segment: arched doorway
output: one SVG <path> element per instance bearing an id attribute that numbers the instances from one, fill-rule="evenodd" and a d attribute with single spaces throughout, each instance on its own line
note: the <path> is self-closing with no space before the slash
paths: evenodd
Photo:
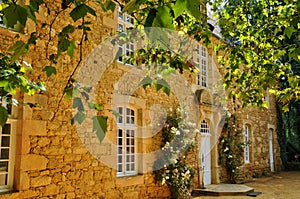
<path id="1" fill-rule="evenodd" d="M 201 123 L 200 131 L 201 135 L 201 145 L 200 156 L 202 172 L 203 179 L 202 180 L 204 185 L 212 184 L 211 183 L 211 140 L 210 142 L 211 135 L 208 124 L 204 119 Z"/>

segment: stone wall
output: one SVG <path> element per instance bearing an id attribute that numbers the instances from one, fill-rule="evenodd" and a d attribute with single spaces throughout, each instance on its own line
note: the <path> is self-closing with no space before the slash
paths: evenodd
<path id="1" fill-rule="evenodd" d="M 244 109 L 241 108 L 241 102 L 237 99 L 234 100 L 234 103 L 228 103 L 229 112 L 236 113 L 238 119 L 243 127 L 246 123 L 250 129 L 249 139 L 250 143 L 249 147 L 250 155 L 250 162 L 242 166 L 241 171 L 238 178 L 238 182 L 243 182 L 251 180 L 254 177 L 259 177 L 272 174 L 270 167 L 269 137 L 269 130 L 272 129 L 273 133 L 273 145 L 274 167 L 274 172 L 282 170 L 280 155 L 280 150 L 277 138 L 276 129 L 276 118 L 275 99 L 273 95 L 270 98 L 269 109 L 263 108 L 251 107 L 247 107 Z M 224 168 L 221 168 L 219 172 L 222 183 L 228 181 L 228 177 Z"/>
<path id="2" fill-rule="evenodd" d="M 69 124 L 72 117 L 72 103 L 63 96 L 63 90 L 70 76 L 80 59 L 78 50 L 72 60 L 64 53 L 59 60 L 56 75 L 48 78 L 42 70 L 44 66 L 51 65 L 45 56 L 55 52 L 55 41 L 49 38 L 49 29 L 41 29 L 43 22 L 49 25 L 54 16 L 54 12 L 60 9 L 60 1 L 47 1 L 48 3 L 42 6 L 37 18 L 37 27 L 30 25 L 25 28 L 25 33 L 21 38 L 26 38 L 34 30 L 41 39 L 37 41 L 37 45 L 30 49 L 26 60 L 32 64 L 34 71 L 28 75 L 33 81 L 44 80 L 48 92 L 32 96 L 20 95 L 19 100 L 23 103 L 39 103 L 38 107 L 21 106 L 17 108 L 17 142 L 14 182 L 14 188 L 17 192 L 0 196 L 0 198 L 44 198 L 103 198 L 107 199 L 124 198 L 166 198 L 170 195 L 168 189 L 154 182 L 154 178 L 151 173 L 152 169 L 151 158 L 145 155 L 140 157 L 143 163 L 139 169 L 140 175 L 128 177 L 116 177 L 116 172 L 112 165 L 106 164 L 105 160 L 115 156 L 114 146 L 116 142 L 116 123 L 115 118 L 109 109 L 114 109 L 119 103 L 128 104 L 138 109 L 140 130 L 146 133 L 143 138 L 138 141 L 138 151 L 142 154 L 148 154 L 159 149 L 160 138 L 157 134 L 161 124 L 161 116 L 165 114 L 165 110 L 176 107 L 183 101 L 190 111 L 194 109 L 194 96 L 184 88 L 189 87 L 185 80 L 191 83 L 195 83 L 195 78 L 186 73 L 182 81 L 175 78 L 170 80 L 170 84 L 174 86 L 173 91 L 169 96 L 162 92 L 156 92 L 154 88 L 142 89 L 137 86 L 144 74 L 131 67 L 116 63 L 110 64 L 105 70 L 99 69 L 85 73 L 74 71 L 85 81 L 95 81 L 98 86 L 93 90 L 96 102 L 104 104 L 105 114 L 109 116 L 108 121 L 108 129 L 105 140 L 100 144 L 94 132 L 88 131 L 87 126 L 78 126 Z M 117 26 L 116 13 L 104 13 L 95 5 L 90 5 L 97 10 L 97 17 L 87 18 L 93 22 L 92 30 L 89 34 L 89 41 L 83 44 L 83 59 L 82 66 L 89 67 L 93 70 L 102 63 L 110 63 L 109 57 L 113 53 L 113 49 L 107 49 L 107 56 L 97 56 L 97 48 L 107 36 L 114 35 Z M 275 117 L 273 109 L 261 111 L 249 108 L 245 110 L 238 109 L 238 113 L 243 121 L 249 123 L 253 129 L 253 159 L 251 163 L 256 170 L 267 170 L 268 166 L 266 142 L 267 134 L 265 134 L 268 124 L 276 124 Z M 212 87 L 200 100 L 210 103 L 201 104 L 198 117 L 202 119 L 210 119 L 211 128 L 217 131 L 220 119 L 220 114 L 213 115 L 214 110 L 211 106 L 214 98 L 211 94 Z M 15 33 L 0 27 L 1 49 L 7 49 L 14 37 Z M 69 23 L 73 23 L 67 15 L 69 9 L 62 13 L 60 20 L 53 23 L 53 31 L 59 32 L 62 27 Z M 187 160 L 197 167 L 197 156 L 196 151 Z M 276 143 L 276 161 L 279 162 L 279 149 Z M 208 80 L 214 83 L 217 78 L 216 74 Z M 217 168 L 217 157 L 215 153 L 215 161 L 213 170 Z M 77 32 L 72 37 L 79 39 L 81 35 Z M 250 176 L 255 172 L 249 168 Z M 216 61 L 215 57 L 208 62 Z M 198 176 L 194 176 L 197 184 Z M 216 71 L 215 67 L 210 71 Z M 98 77 L 101 71 L 102 76 Z"/>

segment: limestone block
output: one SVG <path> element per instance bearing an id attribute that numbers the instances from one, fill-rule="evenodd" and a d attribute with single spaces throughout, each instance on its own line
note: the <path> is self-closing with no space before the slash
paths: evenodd
<path id="1" fill-rule="evenodd" d="M 56 183 L 61 181 L 62 179 L 62 177 L 60 173 L 56 173 L 56 175 L 55 173 L 52 179 L 52 183 Z"/>
<path id="2" fill-rule="evenodd" d="M 20 171 L 20 183 L 19 187 L 20 185 L 19 189 L 21 190 L 25 190 L 29 188 L 30 184 L 30 179 L 27 173 L 23 171 Z"/>
<path id="3" fill-rule="evenodd" d="M 39 138 L 38 142 L 38 146 L 43 147 L 47 146 L 50 142 L 50 139 L 47 137 L 42 137 L 40 138 Z"/>
<path id="4" fill-rule="evenodd" d="M 120 195 L 121 194 L 117 191 L 110 191 L 105 194 L 105 199 L 112 199 L 121 198 Z"/>
<path id="5" fill-rule="evenodd" d="M 136 191 L 132 192 L 123 193 L 123 199 L 130 199 L 139 198 L 139 193 Z"/>
<path id="6" fill-rule="evenodd" d="M 64 194 L 60 194 L 56 196 L 56 199 L 65 199 L 66 195 Z"/>
<path id="7" fill-rule="evenodd" d="M 109 17 L 104 16 L 103 19 L 103 25 L 106 26 L 113 28 L 117 27 L 117 25 L 116 20 L 113 19 Z"/>
<path id="8" fill-rule="evenodd" d="M 75 193 L 67 193 L 66 199 L 72 199 L 76 197 Z"/>
<path id="9" fill-rule="evenodd" d="M 58 186 L 54 184 L 51 184 L 47 186 L 43 189 L 43 194 L 44 196 L 53 195 L 57 195 L 59 192 L 59 188 Z"/>
<path id="10" fill-rule="evenodd" d="M 22 193 L 23 198 L 31 198 L 38 197 L 40 193 L 39 194 L 39 190 L 28 190 Z"/>
<path id="11" fill-rule="evenodd" d="M 67 162 L 77 162 L 81 160 L 81 155 L 79 154 L 66 154 L 64 157 L 64 161 Z"/>
<path id="12" fill-rule="evenodd" d="M 67 165 L 63 167 L 61 171 L 65 173 L 71 170 L 71 166 L 69 165 Z"/>
<path id="13" fill-rule="evenodd" d="M 47 176 L 39 176 L 31 179 L 31 186 L 34 187 L 38 187 L 48 185 L 51 183 L 51 177 Z"/>
<path id="14" fill-rule="evenodd" d="M 72 180 L 81 179 L 79 178 L 80 176 L 80 172 L 70 172 L 67 174 L 67 178 Z"/>
<path id="15" fill-rule="evenodd" d="M 47 106 L 48 97 L 46 95 L 40 94 L 36 94 L 31 96 L 25 95 L 24 96 L 24 102 L 27 103 L 37 103 L 39 106 L 44 107 L 42 106 Z"/>
<path id="16" fill-rule="evenodd" d="M 39 135 L 44 136 L 42 135 L 47 135 L 46 124 L 46 122 L 45 121 L 35 120 L 24 120 L 22 124 L 23 124 L 23 131 L 24 135 Z"/>
<path id="17" fill-rule="evenodd" d="M 48 155 L 57 155 L 55 156 L 60 155 L 64 155 L 65 153 L 65 148 L 60 146 L 52 146 L 50 147 L 49 147 L 45 149 L 44 150 L 43 154 Z"/>
<path id="18" fill-rule="evenodd" d="M 83 147 L 74 147 L 73 149 L 73 153 L 76 154 L 83 154 L 87 153 L 87 149 Z"/>
<path id="19" fill-rule="evenodd" d="M 62 187 L 61 192 L 62 193 L 74 192 L 75 188 L 69 185 L 66 185 Z"/>
<path id="20" fill-rule="evenodd" d="M 34 170 L 42 170 L 46 169 L 47 164 L 49 161 L 48 159 L 43 156 L 32 154 L 24 154 L 26 155 L 21 155 L 21 165 L 20 169 L 25 171 Z"/>

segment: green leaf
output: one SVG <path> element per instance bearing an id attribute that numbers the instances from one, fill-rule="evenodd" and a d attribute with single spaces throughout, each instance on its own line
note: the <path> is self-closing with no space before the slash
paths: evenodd
<path id="1" fill-rule="evenodd" d="M 110 110 L 110 113 L 111 111 L 113 115 L 117 118 L 121 116 L 122 116 L 118 111 L 114 110 Z"/>
<path id="2" fill-rule="evenodd" d="M 289 39 L 290 39 L 293 33 L 297 31 L 296 30 L 293 26 L 292 26 L 285 28 L 284 33 Z"/>
<path id="3" fill-rule="evenodd" d="M 85 111 L 84 110 L 84 108 L 81 98 L 77 97 L 73 99 L 73 103 L 72 108 L 77 108 L 79 112 Z"/>
<path id="4" fill-rule="evenodd" d="M 76 39 L 74 39 L 70 41 L 69 44 L 67 51 L 67 53 L 70 57 L 74 57 L 74 50 L 76 49 L 75 40 Z"/>
<path id="5" fill-rule="evenodd" d="M 170 93 L 170 87 L 168 83 L 163 79 L 159 79 L 155 82 L 156 90 L 157 91 L 159 91 L 161 88 L 168 96 Z"/>
<path id="6" fill-rule="evenodd" d="M 68 100 L 72 98 L 73 96 L 74 89 L 73 85 L 69 85 L 64 89 L 64 93 L 66 93 L 66 99 Z"/>
<path id="7" fill-rule="evenodd" d="M 144 24 L 145 27 L 152 27 L 153 22 L 156 16 L 157 10 L 152 8 L 151 8 L 147 17 Z"/>
<path id="8" fill-rule="evenodd" d="M 73 25 L 67 24 L 69 25 L 65 26 L 59 34 L 59 36 L 65 36 L 70 33 L 73 33 L 75 31 L 75 27 Z"/>
<path id="9" fill-rule="evenodd" d="M 53 74 L 57 75 L 56 74 L 57 72 L 55 67 L 51 66 L 47 66 L 45 67 L 44 67 L 42 71 L 45 71 L 47 76 L 48 77 L 49 77 Z"/>
<path id="10" fill-rule="evenodd" d="M 2 128 L 5 124 L 8 118 L 8 114 L 7 109 L 6 109 L 2 106 L 0 104 L 0 126 L 2 126 Z"/>
<path id="11" fill-rule="evenodd" d="M 155 27 L 160 27 L 169 29 L 173 30 L 174 29 L 173 18 L 171 17 L 170 8 L 167 6 L 161 6 L 163 7 L 158 7 L 157 10 L 156 16 L 153 22 L 152 26 Z"/>
<path id="12" fill-rule="evenodd" d="M 74 117 L 72 118 L 73 122 L 77 122 L 78 124 L 82 124 L 82 123 L 86 117 L 87 116 L 83 113 L 84 112 L 78 111 Z"/>
<path id="13" fill-rule="evenodd" d="M 38 12 L 39 6 L 45 3 L 44 2 L 43 0 L 30 0 L 30 6 L 32 9 L 33 10 L 36 12 Z"/>
<path id="14" fill-rule="evenodd" d="M 152 79 L 148 76 L 147 76 L 140 82 L 139 86 L 141 86 L 145 89 L 147 86 L 151 86 L 152 82 Z"/>
<path id="15" fill-rule="evenodd" d="M 70 15 L 74 22 L 75 22 L 79 19 L 86 16 L 87 14 L 88 13 L 93 14 L 91 15 L 96 16 L 96 14 L 95 10 L 88 6 L 89 5 L 83 4 L 81 4 L 77 6 L 70 12 Z"/>
<path id="16" fill-rule="evenodd" d="M 14 51 L 13 56 L 12 54 L 11 60 L 14 61 L 18 60 L 21 56 L 23 56 L 27 53 L 28 49 L 28 44 L 26 44 L 22 41 L 20 40 L 16 42 L 15 43 L 15 44 L 9 48 L 9 51 Z"/>
<path id="17" fill-rule="evenodd" d="M 107 118 L 109 117 L 105 116 L 95 116 L 92 118 L 93 122 L 93 131 L 95 131 L 97 136 L 100 141 L 101 143 L 105 137 L 105 136 L 107 129 Z"/>
<path id="18" fill-rule="evenodd" d="M 187 2 L 187 10 L 185 10 L 197 19 L 200 19 L 201 17 L 200 9 L 201 3 L 201 1 L 199 0 L 186 0 Z"/>
<path id="19" fill-rule="evenodd" d="M 104 4 L 102 0 L 95 0 L 96 3 L 100 4 L 101 7 L 104 12 L 106 12 L 110 10 L 111 10 L 113 13 L 116 7 L 116 4 L 111 0 L 107 0 Z"/>
<path id="20" fill-rule="evenodd" d="M 25 8 L 27 12 L 28 18 L 32 19 L 32 21 L 36 23 L 36 17 L 33 9 L 29 6 L 24 6 L 24 8 Z"/>
<path id="21" fill-rule="evenodd" d="M 16 25 L 18 21 L 19 22 L 24 26 L 26 25 L 27 17 L 27 10 L 21 6 L 19 5 L 13 4 L 9 6 L 2 10 L 4 23 L 7 27 L 14 28 L 14 25 Z"/>
<path id="22" fill-rule="evenodd" d="M 173 8 L 175 17 L 175 19 L 182 14 L 183 14 L 184 10 L 188 9 L 187 8 L 187 1 L 185 0 L 177 0 Z"/>
<path id="23" fill-rule="evenodd" d="M 128 10 L 128 13 L 132 13 L 133 11 L 139 7 L 139 5 L 137 5 L 137 0 L 132 0 L 126 4 L 122 10 L 123 12 L 127 12 Z"/>

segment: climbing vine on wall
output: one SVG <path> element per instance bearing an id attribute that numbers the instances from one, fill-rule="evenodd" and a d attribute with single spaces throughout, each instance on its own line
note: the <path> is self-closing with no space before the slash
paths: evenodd
<path id="1" fill-rule="evenodd" d="M 190 190 L 192 181 L 191 181 L 194 175 L 194 171 L 191 165 L 187 164 L 186 157 L 187 153 L 193 148 L 193 139 L 196 132 L 196 124 L 190 122 L 186 122 L 179 109 L 176 110 L 169 113 L 166 119 L 166 121 L 162 130 L 162 157 L 157 160 L 154 164 L 154 168 L 157 168 L 154 173 L 155 175 L 155 180 L 163 185 L 167 185 L 171 193 L 171 198 L 187 198 L 191 196 Z"/>
<path id="2" fill-rule="evenodd" d="M 243 134 L 242 127 L 240 126 L 237 118 L 236 115 L 232 115 L 226 117 L 224 126 L 219 141 L 219 156 L 220 164 L 225 167 L 226 171 L 229 176 L 229 180 L 232 184 L 237 182 L 237 178 L 243 164 L 244 150 L 244 148 L 245 144 L 249 144 L 250 143 L 244 143 L 243 140 Z"/>

